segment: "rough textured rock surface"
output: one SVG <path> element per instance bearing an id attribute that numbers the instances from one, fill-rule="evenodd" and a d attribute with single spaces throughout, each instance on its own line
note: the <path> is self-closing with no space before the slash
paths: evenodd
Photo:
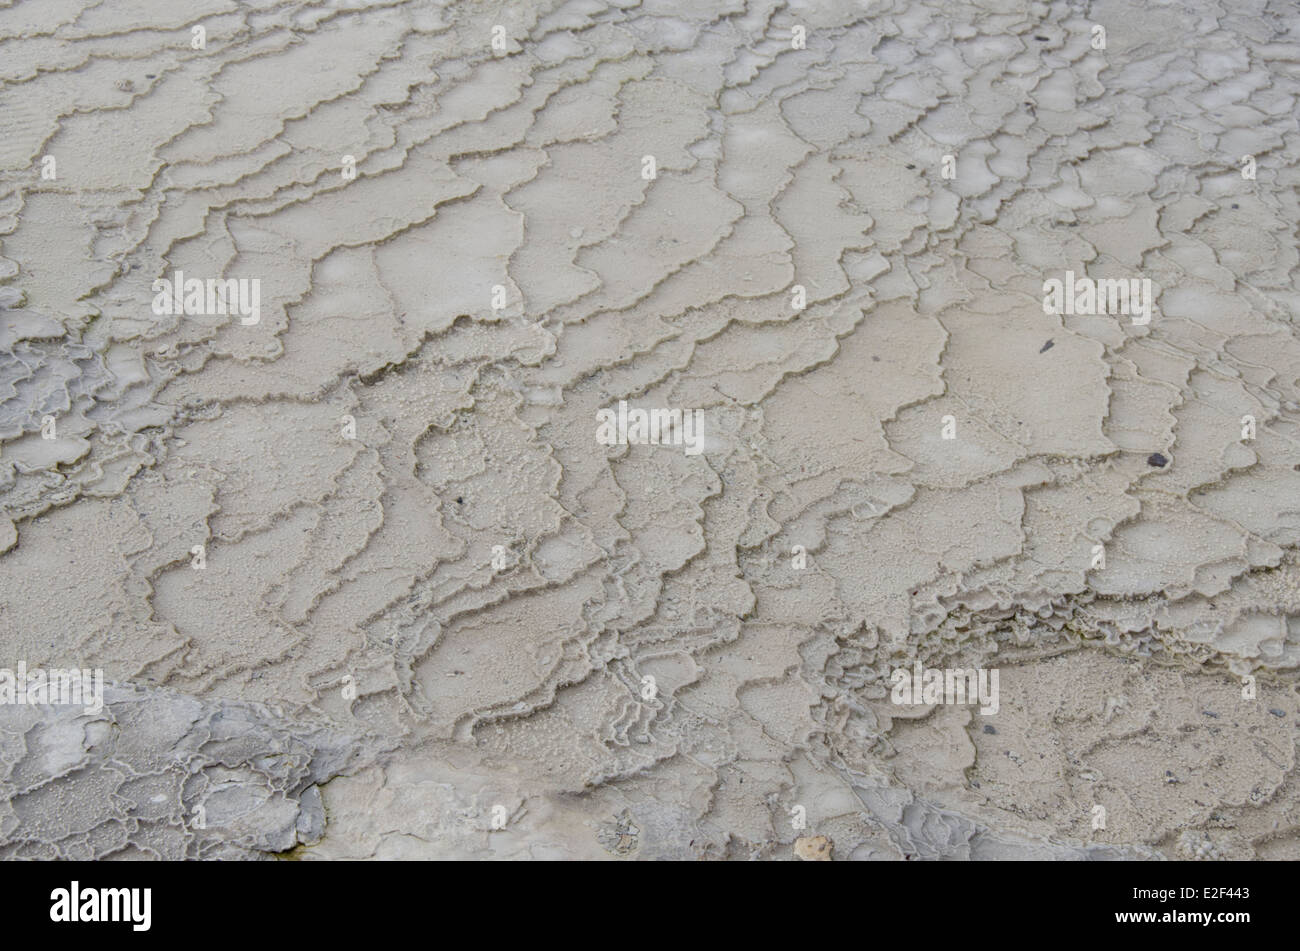
<path id="1" fill-rule="evenodd" d="M 1000 2 L 732 0 L 280 3 L 23 1 L 0 8 L 0 665 L 101 667 L 112 686 L 103 711 L 0 705 L 0 857 L 796 858 L 796 840 L 833 842 L 833 858 L 1300 858 L 1296 744 L 1300 731 L 1300 251 L 1300 16 L 1289 0 Z M 1158 296 L 1148 325 L 1114 314 L 1045 314 L 1042 283 L 1066 273 L 1151 280 Z M 890 671 L 915 663 L 1000 670 L 1000 709 L 891 703 Z M 619 404 L 703 411 L 704 447 L 598 444 L 596 412 Z M 155 312 L 155 279 L 186 276 L 260 280 L 261 319 Z"/>

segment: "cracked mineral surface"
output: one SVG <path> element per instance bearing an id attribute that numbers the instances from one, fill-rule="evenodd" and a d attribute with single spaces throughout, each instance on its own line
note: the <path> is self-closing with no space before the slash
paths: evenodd
<path id="1" fill-rule="evenodd" d="M 0 3 L 0 827 L 3 858 L 494 858 L 673 859 L 1300 858 L 1297 745 L 1300 734 L 1300 241 L 1300 13 L 1292 0 L 978 0 L 613 0 L 336 0 L 18 0 Z M 103 671 L 102 704 L 72 705 L 12 673 L 24 669 Z"/>

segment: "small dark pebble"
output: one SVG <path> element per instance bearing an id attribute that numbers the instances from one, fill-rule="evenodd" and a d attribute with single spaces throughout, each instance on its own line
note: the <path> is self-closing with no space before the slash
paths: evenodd
<path id="1" fill-rule="evenodd" d="M 996 729 L 990 724 L 985 724 L 983 727 L 983 733 L 993 735 L 997 733 Z"/>
<path id="2" fill-rule="evenodd" d="M 145 78 L 149 79 L 153 79 L 156 78 L 156 74 L 146 74 Z"/>
<path id="3" fill-rule="evenodd" d="M 1210 711 L 1206 710 L 1202 711 L 1203 715 L 1213 718 L 1218 719 L 1220 714 Z"/>
<path id="4" fill-rule="evenodd" d="M 1150 455 L 1147 460 L 1148 465 L 1155 467 L 1165 467 L 1168 463 L 1168 459 L 1162 454 L 1157 452 Z"/>
<path id="5" fill-rule="evenodd" d="M 913 170 L 917 167 L 913 164 L 909 164 L 905 167 L 909 170 Z"/>
<path id="6" fill-rule="evenodd" d="M 463 497 L 457 497 L 456 502 L 459 504 L 463 504 Z"/>
<path id="7" fill-rule="evenodd" d="M 1239 205 L 1235 203 L 1231 205 L 1231 209 L 1235 210 L 1239 209 Z"/>
<path id="8" fill-rule="evenodd" d="M 1054 341 L 1050 338 L 1042 347 L 1039 352 L 1040 354 L 1045 352 L 1050 349 L 1054 346 Z"/>
<path id="9" fill-rule="evenodd" d="M 1041 42 L 1048 42 L 1049 38 L 1045 36 L 1039 35 L 1035 35 L 1035 39 Z"/>
<path id="10" fill-rule="evenodd" d="M 1275 708 L 1270 708 L 1269 713 L 1279 718 L 1283 718 L 1285 714 L 1283 710 Z"/>

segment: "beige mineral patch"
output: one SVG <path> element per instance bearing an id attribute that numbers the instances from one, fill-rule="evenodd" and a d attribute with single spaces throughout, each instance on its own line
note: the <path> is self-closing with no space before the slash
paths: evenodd
<path id="1" fill-rule="evenodd" d="M 831 840 L 824 836 L 817 836 L 813 837 L 801 837 L 794 842 L 794 852 L 797 858 L 803 861 L 832 861 L 833 847 Z"/>

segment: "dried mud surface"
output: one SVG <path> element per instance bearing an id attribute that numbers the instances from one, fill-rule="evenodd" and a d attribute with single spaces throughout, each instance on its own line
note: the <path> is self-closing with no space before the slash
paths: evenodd
<path id="1" fill-rule="evenodd" d="M 304 2 L 20 0 L 0 7 L 0 665 L 101 667 L 112 685 L 99 715 L 55 707 L 0 707 L 0 857 L 587 858 L 1300 858 L 1295 742 L 1300 732 L 1300 260 L 1300 16 L 1293 2 L 921 2 Z M 1154 319 L 1043 313 L 1042 283 L 1066 272 L 1150 279 L 1158 290 Z M 1000 710 L 891 704 L 889 671 L 914 663 L 1001 670 Z M 154 313 L 152 282 L 174 273 L 261 280 L 261 320 Z M 704 410 L 705 449 L 596 443 L 595 411 L 619 403 Z"/>

